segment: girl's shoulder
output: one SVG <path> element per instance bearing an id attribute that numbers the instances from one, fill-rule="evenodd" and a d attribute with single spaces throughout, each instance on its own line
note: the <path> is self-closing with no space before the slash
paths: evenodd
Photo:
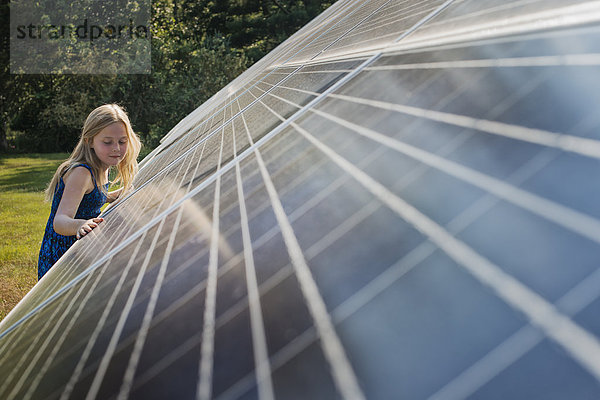
<path id="1" fill-rule="evenodd" d="M 61 178 L 66 186 L 67 184 L 86 188 L 86 193 L 93 191 L 95 187 L 95 181 L 92 174 L 91 168 L 85 164 L 75 164 L 66 171 Z"/>

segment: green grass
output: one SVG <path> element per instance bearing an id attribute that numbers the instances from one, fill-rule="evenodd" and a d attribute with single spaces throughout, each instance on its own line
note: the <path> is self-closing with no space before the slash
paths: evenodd
<path id="1" fill-rule="evenodd" d="M 50 210 L 50 203 L 44 201 L 43 191 L 60 163 L 69 156 L 65 153 L 51 154 L 0 155 L 0 320 L 4 318 L 8 313 L 37 282 L 37 261 L 39 249 Z"/>

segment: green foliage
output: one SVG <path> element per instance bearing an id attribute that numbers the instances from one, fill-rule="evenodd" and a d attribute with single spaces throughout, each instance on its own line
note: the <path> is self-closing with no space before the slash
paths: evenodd
<path id="1" fill-rule="evenodd" d="M 331 2 L 319 0 L 157 0 L 152 2 L 151 41 L 152 74 L 38 75 L 9 74 L 9 17 L 8 4 L 0 3 L 0 16 L 3 23 L 0 48 L 0 150 L 15 152 L 40 152 L 71 151 L 77 141 L 84 120 L 90 111 L 100 104 L 114 102 L 121 104 L 128 112 L 135 131 L 141 136 L 144 147 L 142 154 L 147 154 L 174 125 L 229 82 L 327 7 Z"/>
<path id="2" fill-rule="evenodd" d="M 147 105 L 158 118 L 149 119 L 148 134 L 143 139 L 146 145 L 153 148 L 161 137 L 183 118 L 238 75 L 247 67 L 247 59 L 242 52 L 231 49 L 226 39 L 219 35 L 205 37 L 200 46 L 191 39 L 178 40 L 177 46 L 173 46 L 169 41 L 161 41 L 157 39 L 158 44 L 154 46 L 163 57 L 156 61 L 158 67 L 154 75 L 156 85 L 163 89 L 153 95 L 151 104 Z"/>

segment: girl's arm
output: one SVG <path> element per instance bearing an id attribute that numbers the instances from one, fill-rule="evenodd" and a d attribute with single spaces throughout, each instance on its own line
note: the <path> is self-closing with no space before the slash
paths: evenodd
<path id="1" fill-rule="evenodd" d="M 75 215 L 83 197 L 86 192 L 93 190 L 94 186 L 89 171 L 83 167 L 76 167 L 67 173 L 63 179 L 65 186 L 63 194 L 55 216 L 53 225 L 54 229 L 58 234 L 66 236 L 71 236 L 75 235 L 79 237 L 83 236 L 96 227 L 98 223 L 103 219 L 95 218 L 89 220 L 79 219 L 75 219 Z"/>

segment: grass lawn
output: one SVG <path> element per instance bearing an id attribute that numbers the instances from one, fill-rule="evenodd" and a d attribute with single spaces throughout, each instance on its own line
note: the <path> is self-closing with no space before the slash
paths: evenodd
<path id="1" fill-rule="evenodd" d="M 67 153 L 49 154 L 0 155 L 0 320 L 4 318 L 8 313 L 37 282 L 37 262 L 39 249 L 50 210 L 50 203 L 44 201 L 43 191 L 50 180 L 58 165 L 68 157 Z"/>

